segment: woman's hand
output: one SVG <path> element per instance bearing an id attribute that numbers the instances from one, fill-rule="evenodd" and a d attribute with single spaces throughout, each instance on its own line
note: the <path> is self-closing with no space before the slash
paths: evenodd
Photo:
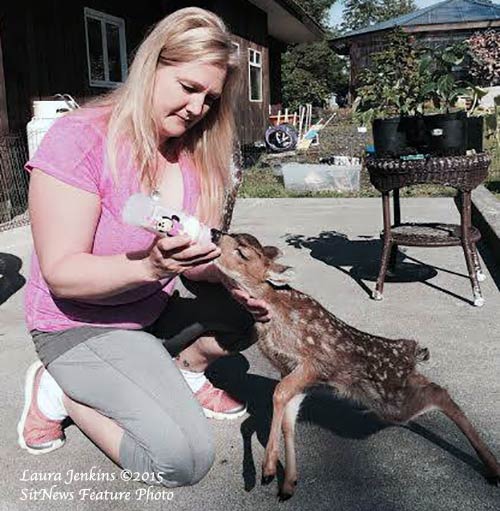
<path id="1" fill-rule="evenodd" d="M 250 296 L 247 292 L 240 289 L 235 288 L 229 290 L 235 300 L 242 304 L 253 316 L 255 320 L 259 322 L 266 322 L 270 321 L 271 317 L 270 310 L 268 304 L 263 300 L 256 299 Z"/>
<path id="2" fill-rule="evenodd" d="M 156 238 L 148 254 L 143 260 L 149 278 L 153 280 L 157 280 L 181 274 L 188 270 L 200 265 L 205 264 L 220 256 L 221 250 L 212 243 L 205 245 L 201 245 L 192 241 L 190 237 L 185 235 L 181 235 L 173 237 L 164 237 Z"/>

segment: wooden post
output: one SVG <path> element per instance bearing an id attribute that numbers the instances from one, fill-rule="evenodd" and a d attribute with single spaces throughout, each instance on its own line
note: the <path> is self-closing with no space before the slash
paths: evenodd
<path id="1" fill-rule="evenodd" d="M 7 133 L 9 130 L 8 114 L 7 105 L 6 91 L 4 70 L 3 65 L 3 58 L 1 38 L 0 39 L 0 133 Z"/>

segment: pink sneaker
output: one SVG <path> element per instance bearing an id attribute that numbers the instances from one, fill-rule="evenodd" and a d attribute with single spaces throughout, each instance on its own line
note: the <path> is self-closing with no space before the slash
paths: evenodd
<path id="1" fill-rule="evenodd" d="M 62 427 L 62 421 L 48 419 L 39 409 L 37 403 L 37 395 L 40 383 L 40 379 L 45 369 L 39 359 L 28 368 L 25 379 L 25 400 L 22 415 L 17 427 L 18 437 L 18 445 L 32 454 L 37 455 L 50 452 L 62 446 L 65 441 L 65 437 Z"/>
<path id="2" fill-rule="evenodd" d="M 213 386 L 211 382 L 207 380 L 201 388 L 194 395 L 203 408 L 204 413 L 206 417 L 221 420 L 231 420 L 236 419 L 242 416 L 246 413 L 246 405 L 235 399 L 223 390 Z"/>

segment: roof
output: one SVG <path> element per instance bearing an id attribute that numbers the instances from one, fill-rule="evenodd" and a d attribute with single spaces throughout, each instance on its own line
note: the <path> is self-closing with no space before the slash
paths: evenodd
<path id="1" fill-rule="evenodd" d="M 346 33 L 335 39 L 345 39 L 350 37 L 368 33 L 386 30 L 397 26 L 406 27 L 421 25 L 446 24 L 488 21 L 496 20 L 500 21 L 500 5 L 480 0 L 446 0 L 401 16 Z"/>
<path id="2" fill-rule="evenodd" d="M 253 4 L 262 10 L 267 13 L 268 25 L 268 31 L 271 36 L 285 43 L 292 43 L 311 42 L 320 40 L 325 37 L 325 32 L 319 23 L 295 0 L 248 0 Z"/>

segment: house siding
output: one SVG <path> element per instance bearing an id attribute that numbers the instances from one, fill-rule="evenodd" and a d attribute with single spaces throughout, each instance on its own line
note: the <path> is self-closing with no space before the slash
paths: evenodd
<path id="1" fill-rule="evenodd" d="M 109 90 L 90 86 L 88 78 L 84 20 L 84 6 L 125 19 L 127 50 L 129 56 L 142 40 L 148 27 L 157 20 L 160 7 L 159 2 L 148 2 L 143 5 L 126 3 L 119 0 L 86 1 L 64 2 L 60 0 L 52 0 L 37 3 L 15 2 L 7 2 L 2 9 L 0 32 L 3 54 L 3 67 L 6 86 L 6 101 L 10 131 L 23 129 L 31 116 L 31 105 L 33 100 L 50 98 L 54 93 L 69 93 L 79 102 Z"/>
<path id="2" fill-rule="evenodd" d="M 4 89 L 0 89 L 0 129 L 14 131 L 23 130 L 31 117 L 32 101 L 51 98 L 55 93 L 70 93 L 80 104 L 110 89 L 89 86 L 84 18 L 85 7 L 124 19 L 128 59 L 129 61 L 151 25 L 167 14 L 187 5 L 185 1 L 173 0 L 160 0 L 138 3 L 130 3 L 119 0 L 95 0 L 67 2 L 60 0 L 46 0 L 42 2 L 31 2 L 20 0 L 16 2 L 4 2 L 0 9 L 0 49 L 3 57 L 0 72 Z M 239 136 L 244 145 L 263 140 L 268 123 L 268 104 L 281 102 L 281 52 L 285 46 L 270 37 L 267 30 L 267 14 L 246 0 L 199 0 L 189 4 L 209 9 L 222 17 L 234 35 L 234 40 L 239 44 L 242 58 L 242 74 L 236 102 L 237 127 Z M 261 52 L 263 95 L 261 102 L 250 102 L 249 97 L 248 54 L 249 47 Z"/>

